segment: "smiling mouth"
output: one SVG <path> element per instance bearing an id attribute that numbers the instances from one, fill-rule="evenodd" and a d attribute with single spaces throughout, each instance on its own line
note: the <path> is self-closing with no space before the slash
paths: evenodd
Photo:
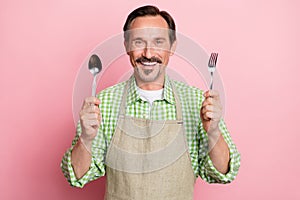
<path id="1" fill-rule="evenodd" d="M 160 64 L 163 62 L 158 58 L 154 57 L 147 59 L 149 58 L 143 57 L 139 57 L 141 58 L 136 59 L 136 62 L 142 64 L 144 66 L 148 67 L 152 67 L 158 64 Z"/>
<path id="2" fill-rule="evenodd" d="M 150 66 L 154 66 L 159 62 L 140 62 L 142 65 L 152 67 Z"/>

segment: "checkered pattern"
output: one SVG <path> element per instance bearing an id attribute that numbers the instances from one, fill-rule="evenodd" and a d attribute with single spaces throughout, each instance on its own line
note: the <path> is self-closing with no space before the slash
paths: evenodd
<path id="1" fill-rule="evenodd" d="M 229 183 L 236 177 L 240 164 L 240 155 L 231 139 L 229 133 L 223 120 L 220 121 L 219 127 L 225 140 L 229 146 L 230 152 L 230 171 L 225 175 L 217 171 L 209 157 L 207 152 L 208 146 L 208 139 L 205 130 L 203 129 L 200 117 L 200 109 L 204 99 L 203 95 L 203 91 L 180 82 L 173 81 L 181 103 L 184 126 L 186 134 L 193 169 L 196 177 L 200 176 L 204 180 L 210 183 Z M 100 177 L 105 175 L 105 164 L 104 162 L 106 149 L 109 145 L 116 127 L 123 92 L 126 82 L 123 82 L 108 88 L 99 93 L 98 97 L 101 103 L 100 108 L 102 115 L 102 122 L 97 135 L 93 142 L 92 151 L 92 162 L 89 170 L 81 179 L 77 180 L 74 173 L 71 163 L 71 152 L 81 133 L 80 123 L 78 122 L 77 133 L 72 143 L 72 146 L 64 155 L 61 165 L 62 171 L 72 186 L 82 187 L 87 183 Z M 129 78 L 130 84 L 126 104 L 126 115 L 141 118 L 157 120 L 172 120 L 176 119 L 176 105 L 170 81 L 170 79 L 166 76 L 164 88 L 163 100 L 155 100 L 150 110 L 150 104 L 140 98 L 134 77 Z"/>

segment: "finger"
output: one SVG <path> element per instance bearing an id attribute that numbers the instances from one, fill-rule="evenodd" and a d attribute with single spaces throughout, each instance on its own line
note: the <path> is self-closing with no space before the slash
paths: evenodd
<path id="1" fill-rule="evenodd" d="M 89 127 L 94 127 L 92 128 L 99 127 L 99 125 L 100 125 L 98 120 L 87 120 L 82 123 L 84 127 L 88 128 Z"/>
<path id="2" fill-rule="evenodd" d="M 98 120 L 100 123 L 100 120 L 101 118 L 99 114 L 93 113 L 87 113 L 83 115 L 80 117 L 80 120 L 84 122 L 84 121 L 91 120 Z"/>
<path id="3" fill-rule="evenodd" d="M 84 113 L 95 113 L 100 114 L 100 110 L 98 106 L 95 106 L 93 103 L 92 105 L 86 106 L 83 110 Z"/>
<path id="4" fill-rule="evenodd" d="M 210 97 L 206 98 L 202 103 L 202 106 L 211 105 L 221 108 L 222 108 L 222 104 L 219 98 L 215 98 Z"/>
<path id="5" fill-rule="evenodd" d="M 203 106 L 200 111 L 200 115 L 202 120 L 206 120 L 206 121 L 210 119 L 206 116 L 206 114 L 207 110 L 206 112 Z"/>
<path id="6" fill-rule="evenodd" d="M 220 121 L 221 117 L 222 116 L 220 112 L 212 111 L 213 112 L 209 111 L 204 113 L 203 114 L 203 118 L 206 119 L 213 121 Z"/>
<path id="7" fill-rule="evenodd" d="M 207 105 L 214 105 L 215 101 L 213 98 L 208 98 L 210 97 L 207 98 L 203 101 L 202 106 L 203 107 Z"/>
<path id="8" fill-rule="evenodd" d="M 213 119 L 213 115 L 214 117 L 213 112 L 206 112 L 203 114 L 203 118 L 206 120 L 210 120 Z"/>
<path id="9" fill-rule="evenodd" d="M 213 110 L 215 111 L 218 110 L 222 110 L 222 106 L 220 102 L 215 100 L 211 100 L 209 101 L 203 102 L 202 107 L 211 106 L 215 107 L 214 108 Z"/>
<path id="10" fill-rule="evenodd" d="M 84 120 L 95 120 L 99 119 L 99 117 L 100 115 L 96 113 L 87 113 L 81 118 Z"/>
<path id="11" fill-rule="evenodd" d="M 212 112 L 215 114 L 213 114 L 215 118 L 220 118 L 222 115 L 222 108 L 221 106 L 207 105 L 203 107 L 202 106 L 201 113 L 204 114 L 207 112 Z"/>
<path id="12" fill-rule="evenodd" d="M 201 112 L 202 119 L 206 121 L 209 121 L 210 119 L 210 117 L 206 114 L 209 112 L 203 112 L 202 114 Z"/>
<path id="13" fill-rule="evenodd" d="M 204 97 L 208 98 L 209 97 L 217 99 L 219 98 L 219 92 L 215 90 L 209 90 L 204 93 Z"/>
<path id="14" fill-rule="evenodd" d="M 210 105 L 205 105 L 207 106 L 203 106 L 202 111 L 203 114 L 207 112 L 213 112 L 214 110 L 214 106 Z"/>
<path id="15" fill-rule="evenodd" d="M 92 103 L 87 103 L 83 105 L 82 110 L 87 110 L 88 112 L 92 112 L 97 110 L 100 111 L 99 107 L 100 106 Z"/>
<path id="16" fill-rule="evenodd" d="M 205 91 L 203 95 L 205 98 L 209 97 L 209 90 L 207 91 Z"/>
<path id="17" fill-rule="evenodd" d="M 99 105 L 100 104 L 100 100 L 98 98 L 91 96 L 92 97 L 87 97 L 84 101 L 83 103 L 83 107 L 93 104 L 91 105 Z"/>
<path id="18" fill-rule="evenodd" d="M 95 109 L 89 107 L 89 108 L 84 109 L 80 111 L 79 115 L 81 120 L 88 119 L 92 116 L 99 116 L 101 115 L 100 110 L 101 109 L 97 109 L 93 110 Z"/>

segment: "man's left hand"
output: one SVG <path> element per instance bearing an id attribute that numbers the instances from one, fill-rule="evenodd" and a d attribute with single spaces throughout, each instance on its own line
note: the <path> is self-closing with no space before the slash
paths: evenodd
<path id="1" fill-rule="evenodd" d="M 204 93 L 205 100 L 203 101 L 200 115 L 202 120 L 203 126 L 205 130 L 208 134 L 210 133 L 214 133 L 219 130 L 218 124 L 219 124 L 222 114 L 222 107 L 220 98 L 219 93 L 215 90 L 209 90 Z"/>

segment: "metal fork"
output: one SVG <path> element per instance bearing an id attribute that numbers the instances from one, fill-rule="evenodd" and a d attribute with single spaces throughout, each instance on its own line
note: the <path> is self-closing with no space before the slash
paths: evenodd
<path id="1" fill-rule="evenodd" d="M 209 71 L 211 76 L 210 89 L 211 91 L 213 88 L 213 74 L 216 68 L 217 59 L 218 57 L 218 53 L 211 53 L 211 55 L 209 59 L 208 66 L 208 71 Z"/>

